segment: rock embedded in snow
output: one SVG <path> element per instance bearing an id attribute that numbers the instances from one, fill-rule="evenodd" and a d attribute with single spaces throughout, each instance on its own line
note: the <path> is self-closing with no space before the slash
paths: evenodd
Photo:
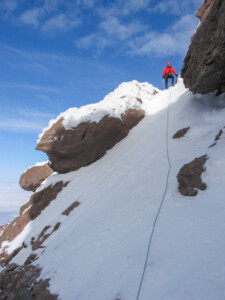
<path id="1" fill-rule="evenodd" d="M 220 138 L 223 132 L 222 128 L 218 133 L 215 138 L 215 141 L 218 141 Z"/>
<path id="2" fill-rule="evenodd" d="M 218 140 L 220 140 L 222 133 L 223 135 L 223 130 L 221 129 L 216 136 L 214 140 L 214 143 L 209 146 L 208 148 L 214 147 L 217 143 Z"/>
<path id="3" fill-rule="evenodd" d="M 0 237 L 0 246 L 3 241 L 12 241 L 24 228 L 30 221 L 36 219 L 47 206 L 56 198 L 58 193 L 65 187 L 67 186 L 68 182 L 66 183 L 59 181 L 52 186 L 51 185 L 44 189 L 33 194 L 28 202 L 20 208 L 20 215 L 11 222 L 5 229 Z"/>
<path id="4" fill-rule="evenodd" d="M 34 237 L 31 241 L 32 246 L 32 250 L 34 251 L 40 248 L 44 248 L 45 247 L 41 245 L 53 234 L 56 230 L 58 230 L 61 224 L 61 222 L 57 222 L 55 226 L 54 227 L 51 232 L 47 233 L 46 232 L 52 227 L 50 226 L 45 226 L 44 228 L 38 236 L 36 241 Z"/>
<path id="5" fill-rule="evenodd" d="M 31 191 L 35 192 L 37 189 L 45 179 L 53 173 L 53 171 L 49 165 L 47 164 L 49 163 L 44 163 L 46 164 L 34 166 L 25 171 L 21 176 L 20 179 L 19 183 L 21 187 L 22 188 L 27 191 Z"/>
<path id="6" fill-rule="evenodd" d="M 79 203 L 81 202 L 76 201 L 70 205 L 67 209 L 62 212 L 62 215 L 64 215 L 68 216 L 71 212 L 72 211 L 81 204 Z"/>
<path id="7" fill-rule="evenodd" d="M 7 272 L 8 271 L 12 271 L 16 269 L 17 265 L 18 264 L 12 263 L 10 265 L 9 263 L 6 267 Z"/>
<path id="8" fill-rule="evenodd" d="M 24 264 L 25 265 L 29 265 L 33 262 L 38 259 L 38 255 L 34 253 L 31 253 L 29 257 L 28 256 Z"/>
<path id="9" fill-rule="evenodd" d="M 49 285 L 49 279 L 42 280 L 38 277 L 40 277 L 41 269 L 32 265 L 25 265 L 19 266 L 13 263 L 6 266 L 8 267 L 1 273 L 0 272 L 1 293 L 0 299 L 4 300 L 5 299 L 21 299 L 25 300 L 34 299 L 38 300 L 39 299 L 54 300 L 58 299 L 57 295 L 50 293 L 48 289 Z"/>
<path id="10" fill-rule="evenodd" d="M 215 91 L 219 94 L 225 92 L 225 42 L 224 44 L 225 36 L 225 0 L 214 0 L 212 1 L 206 0 L 196 15 L 202 20 L 196 32 L 192 39 L 191 44 L 184 61 L 184 65 L 182 70 L 181 75 L 184 80 L 185 86 L 195 93 L 204 94 Z"/>
<path id="11" fill-rule="evenodd" d="M 18 247 L 15 249 L 14 249 L 12 253 L 8 254 L 7 250 L 7 246 L 5 246 L 4 251 L 0 253 L 0 266 L 4 266 L 3 267 L 8 265 L 11 261 L 23 248 L 22 246 Z"/>
<path id="12" fill-rule="evenodd" d="M 184 136 L 188 131 L 190 128 L 191 127 L 186 127 L 188 128 L 184 128 L 182 129 L 177 131 L 173 136 L 174 139 L 184 137 Z"/>
<path id="13" fill-rule="evenodd" d="M 197 188 L 198 189 L 201 190 L 205 190 L 207 186 L 206 185 L 206 184 L 202 182 L 201 175 L 205 170 L 204 165 L 207 159 L 207 155 L 205 155 L 194 159 L 194 160 L 189 163 L 184 165 L 180 170 L 177 176 L 177 178 L 179 185 L 178 189 L 181 194 L 185 196 L 196 196 L 198 192 Z"/>

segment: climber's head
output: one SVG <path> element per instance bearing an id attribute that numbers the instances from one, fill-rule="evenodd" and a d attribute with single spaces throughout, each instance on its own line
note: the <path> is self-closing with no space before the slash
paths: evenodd
<path id="1" fill-rule="evenodd" d="M 171 65 L 170 62 L 167 62 L 167 66 L 170 66 Z"/>

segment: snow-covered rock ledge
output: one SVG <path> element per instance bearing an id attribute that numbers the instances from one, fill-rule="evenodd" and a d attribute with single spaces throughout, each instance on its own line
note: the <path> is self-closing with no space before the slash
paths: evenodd
<path id="1" fill-rule="evenodd" d="M 64 173 L 76 170 L 92 163 L 99 159 L 110 149 L 117 143 L 127 136 L 129 130 L 136 126 L 145 115 L 145 103 L 149 101 L 159 90 L 148 83 L 140 83 L 136 81 L 131 82 L 123 83 L 113 92 L 109 94 L 101 101 L 97 103 L 84 106 L 80 108 L 71 108 L 61 114 L 54 120 L 50 121 L 49 125 L 42 133 L 37 144 L 36 149 L 45 152 L 48 156 L 53 170 L 57 172 Z"/>

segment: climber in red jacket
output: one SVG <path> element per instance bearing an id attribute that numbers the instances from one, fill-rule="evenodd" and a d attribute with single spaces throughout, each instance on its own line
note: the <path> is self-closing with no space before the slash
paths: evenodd
<path id="1" fill-rule="evenodd" d="M 174 86 L 174 78 L 173 74 L 175 74 L 175 76 L 178 76 L 173 68 L 170 63 L 171 62 L 167 62 L 167 68 L 166 66 L 163 72 L 163 78 L 165 78 L 165 85 L 167 90 L 168 86 L 168 78 L 171 78 L 172 80 L 172 86 Z"/>

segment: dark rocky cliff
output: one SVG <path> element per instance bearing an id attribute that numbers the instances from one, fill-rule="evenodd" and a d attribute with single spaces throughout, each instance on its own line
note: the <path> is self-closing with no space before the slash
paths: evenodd
<path id="1" fill-rule="evenodd" d="M 205 0 L 195 16 L 200 18 L 201 23 L 198 27 L 196 32 L 192 39 L 189 49 L 185 58 L 183 68 L 181 72 L 181 76 L 184 80 L 184 85 L 194 93 L 204 94 L 215 91 L 219 94 L 225 92 L 225 0 Z"/>

